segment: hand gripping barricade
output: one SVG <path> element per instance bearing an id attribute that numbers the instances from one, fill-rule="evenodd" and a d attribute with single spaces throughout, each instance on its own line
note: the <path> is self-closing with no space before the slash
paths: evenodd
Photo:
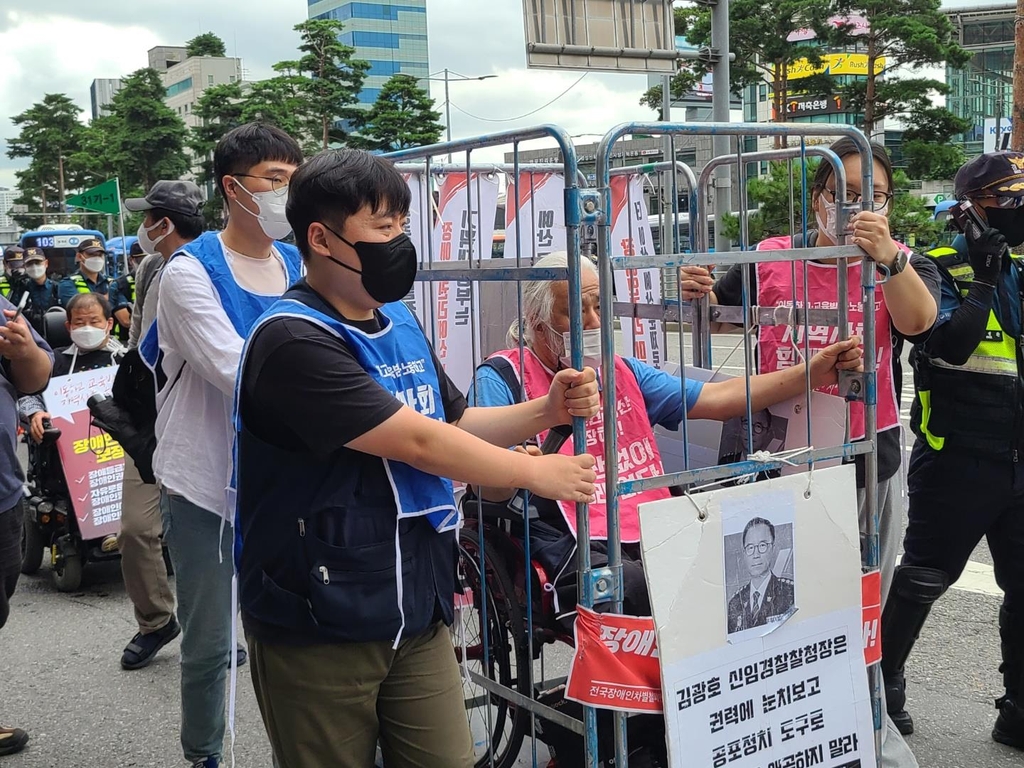
<path id="1" fill-rule="evenodd" d="M 753 446 L 750 389 L 751 329 L 754 325 L 803 327 L 804 357 L 809 360 L 808 332 L 810 324 L 838 326 L 841 339 L 848 336 L 847 304 L 839 302 L 835 310 L 810 308 L 807 295 L 793 295 L 791 307 L 754 307 L 745 269 L 743 307 L 710 307 L 707 301 L 685 302 L 678 291 L 678 268 L 689 265 L 790 264 L 794 273 L 813 259 L 838 259 L 841 267 L 862 251 L 852 246 L 710 253 L 705 187 L 718 164 L 733 164 L 738 170 L 741 199 L 745 199 L 747 163 L 819 156 L 832 165 L 836 176 L 838 233 L 856 208 L 847 204 L 844 166 L 830 150 L 806 145 L 805 136 L 852 137 L 865 158 L 871 158 L 869 143 L 857 129 L 831 125 L 697 124 L 652 123 L 621 125 L 605 134 L 597 154 L 596 189 L 584 189 L 574 147 L 566 132 L 554 125 L 506 132 L 389 154 L 411 181 L 413 239 L 418 240 L 421 260 L 415 297 L 417 314 L 435 345 L 455 341 L 471 353 L 471 375 L 461 380 L 449 370 L 459 387 L 479 384 L 476 365 L 501 344 L 487 338 L 493 312 L 484 292 L 487 286 L 517 284 L 518 317 L 522 316 L 522 282 L 568 280 L 570 361 L 576 369 L 584 365 L 581 269 L 584 233 L 596 232 L 602 323 L 601 335 L 607 564 L 596 568 L 590 550 L 591 515 L 587 505 L 575 505 L 578 601 L 585 609 L 610 600 L 612 612 L 621 612 L 623 594 L 620 501 L 623 496 L 653 489 L 693 489 L 799 463 L 812 469 L 815 463 L 864 455 L 868 528 L 862 565 L 865 572 L 878 569 L 875 351 L 875 314 L 864 312 L 864 374 L 841 376 L 839 393 L 862 408 L 865 440 L 829 448 L 807 448 L 792 456 L 753 455 L 730 464 L 690 470 L 685 409 L 681 427 L 684 470 L 654 477 L 619 480 L 615 401 L 615 316 L 623 323 L 657 322 L 662 352 L 668 355 L 669 323 L 678 323 L 678 361 L 687 360 L 683 323 L 690 323 L 694 363 L 711 368 L 710 321 L 738 322 L 745 331 L 748 449 Z M 601 711 L 602 740 L 610 730 L 614 747 L 599 749 L 598 710 L 583 705 L 578 716 L 551 692 L 560 690 L 562 669 L 547 670 L 543 646 L 556 641 L 572 642 L 554 621 L 554 585 L 534 559 L 535 540 L 530 531 L 536 515 L 528 497 L 518 506 L 489 504 L 474 498 L 463 505 L 465 521 L 459 537 L 461 587 L 452 637 L 464 678 L 466 706 L 477 747 L 478 766 L 511 766 L 519 759 L 525 736 L 532 737 L 532 765 L 539 765 L 538 742 L 554 729 L 583 737 L 579 765 L 596 768 L 604 757 L 621 766 L 650 764 L 632 754 L 633 729 L 623 712 Z M 566 268 L 531 268 L 537 245 L 528 229 L 537 225 L 535 217 L 514 216 L 516 249 L 491 260 L 489 214 L 481 179 L 500 173 L 515 180 L 553 173 L 562 188 Z M 717 157 L 697 178 L 687 165 L 678 162 L 611 169 L 614 144 L 630 134 L 661 135 L 672 141 L 681 135 L 786 136 L 799 140 L 799 148 Z M 658 172 L 667 175 L 658 188 L 671 192 L 671 209 L 660 228 L 661 253 L 628 254 L 613 246 L 613 179 Z M 537 138 L 556 142 L 563 163 L 553 166 L 520 162 L 520 144 Z M 642 295 L 628 279 L 615 290 L 615 271 L 633 275 L 645 269 L 663 277 L 661 296 Z M 880 680 L 876 665 L 869 668 L 877 755 L 882 719 Z M 473 162 L 472 152 L 511 144 L 513 163 L 495 164 Z M 874 306 L 875 270 L 862 269 L 860 291 L 865 306 Z M 572 424 L 572 451 L 583 453 L 588 444 L 582 419 Z M 462 195 L 461 222 L 445 212 L 452 195 Z M 525 382 L 523 333 L 518 335 L 518 381 Z M 434 164 L 433 157 L 464 152 L 465 163 Z M 862 162 L 862 188 L 872 189 L 872 162 Z M 686 213 L 679 211 L 680 176 L 690 194 Z M 838 294 L 848 294 L 846 269 L 838 269 Z M 742 244 L 747 245 L 747 212 L 741 214 Z M 810 436 L 810 378 L 808 373 L 806 414 Z M 465 334 L 460 343 L 451 332 L 457 321 Z M 680 365 L 680 385 L 685 401 L 686 370 Z M 643 330 L 636 324 L 633 353 Z M 629 206 L 635 202 L 635 189 L 626 193 Z M 512 319 L 500 310 L 498 324 Z M 559 757 L 558 765 L 578 764 Z M 519 202 L 506 196 L 506 208 Z M 805 170 L 801 191 L 808 193 Z"/>

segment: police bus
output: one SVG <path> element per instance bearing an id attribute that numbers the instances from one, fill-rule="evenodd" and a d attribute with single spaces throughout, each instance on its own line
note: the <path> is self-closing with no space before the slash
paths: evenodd
<path id="1" fill-rule="evenodd" d="M 59 225 L 43 225 L 37 230 L 27 232 L 22 235 L 19 244 L 22 248 L 35 247 L 42 249 L 48 260 L 48 274 L 52 277 L 61 277 L 69 275 L 77 270 L 76 259 L 78 245 L 84 240 L 92 238 L 99 239 L 105 245 L 106 241 L 101 231 L 89 230 L 73 224 L 61 224 Z"/>

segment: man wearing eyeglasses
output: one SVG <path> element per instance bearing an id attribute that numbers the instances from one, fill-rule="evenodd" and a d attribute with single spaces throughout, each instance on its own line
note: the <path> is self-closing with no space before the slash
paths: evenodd
<path id="1" fill-rule="evenodd" d="M 981 217 L 949 246 L 928 253 L 942 273 L 942 290 L 938 320 L 930 337 L 915 348 L 911 357 L 917 391 L 910 422 L 917 437 L 909 465 L 909 521 L 904 543 L 905 554 L 894 578 L 882 621 L 883 667 L 889 716 L 906 733 L 914 728 L 905 707 L 904 665 L 933 603 L 958 578 L 982 536 L 987 536 L 997 582 L 1006 594 L 999 615 L 1004 693 L 995 703 L 999 713 L 992 736 L 995 741 L 1024 750 L 1024 559 L 1019 555 L 1024 547 L 1024 400 L 1022 310 L 1024 279 L 1020 260 L 1008 251 L 1024 241 L 1024 152 L 994 152 L 976 158 L 959 169 L 954 182 L 957 200 L 969 202 Z"/>
<path id="2" fill-rule="evenodd" d="M 744 558 L 751 580 L 737 591 L 730 600 L 728 606 L 728 633 L 733 633 L 765 625 L 781 619 L 790 611 L 794 602 L 794 586 L 792 581 L 776 575 L 772 570 L 776 557 L 776 537 L 775 526 L 765 518 L 755 517 L 746 524 L 742 538 Z"/>

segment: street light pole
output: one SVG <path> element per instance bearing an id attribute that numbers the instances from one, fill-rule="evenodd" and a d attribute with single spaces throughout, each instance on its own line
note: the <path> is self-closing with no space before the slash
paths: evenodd
<path id="1" fill-rule="evenodd" d="M 447 141 L 450 143 L 452 139 L 451 124 L 450 98 L 449 93 L 449 69 L 445 67 L 444 72 L 445 104 L 446 118 L 446 133 Z M 452 156 L 449 151 L 448 158 L 449 166 L 452 162 Z"/>
<path id="2" fill-rule="evenodd" d="M 1012 120 L 1011 149 L 1015 151 L 1024 151 L 1024 95 L 1024 0 L 1017 0 L 1015 20 L 1015 43 L 1013 67 Z"/>

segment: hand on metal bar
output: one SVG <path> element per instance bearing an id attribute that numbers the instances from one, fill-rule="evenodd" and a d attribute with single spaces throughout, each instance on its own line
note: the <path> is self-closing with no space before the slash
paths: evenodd
<path id="1" fill-rule="evenodd" d="M 851 338 L 829 346 L 812 356 L 809 364 L 811 385 L 816 389 L 837 384 L 840 372 L 847 371 L 859 372 L 863 371 L 863 350 L 859 336 L 852 336 Z"/>

